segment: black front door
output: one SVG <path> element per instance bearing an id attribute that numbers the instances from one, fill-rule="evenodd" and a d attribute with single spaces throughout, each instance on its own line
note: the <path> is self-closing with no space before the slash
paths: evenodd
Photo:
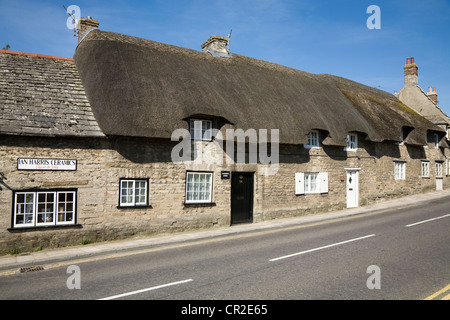
<path id="1" fill-rule="evenodd" d="M 231 224 L 241 223 L 246 222 L 252 222 L 253 216 L 253 188 L 254 174 L 251 172 L 233 172 L 231 179 Z"/>

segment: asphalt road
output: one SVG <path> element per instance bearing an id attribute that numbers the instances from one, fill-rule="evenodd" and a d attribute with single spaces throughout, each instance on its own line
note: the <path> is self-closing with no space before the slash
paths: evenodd
<path id="1" fill-rule="evenodd" d="M 262 304 L 268 300 L 376 300 L 380 299 L 407 300 L 424 299 L 450 285 L 450 197 L 426 203 L 311 224 L 232 235 L 118 253 L 107 257 L 98 256 L 51 265 L 44 265 L 42 270 L 0 276 L 0 299 L 40 299 L 96 299 L 209 300 L 258 300 Z"/>

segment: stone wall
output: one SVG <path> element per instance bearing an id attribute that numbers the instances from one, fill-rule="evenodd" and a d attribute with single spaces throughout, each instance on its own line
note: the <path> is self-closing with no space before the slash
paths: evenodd
<path id="1" fill-rule="evenodd" d="M 272 175 L 265 175 L 265 169 L 269 165 L 229 163 L 224 153 L 222 160 L 200 163 L 172 163 L 171 152 L 176 143 L 162 140 L 122 138 L 99 139 L 0 136 L 0 167 L 4 177 L 0 185 L 0 253 L 6 253 L 15 247 L 23 252 L 38 247 L 46 248 L 80 244 L 81 239 L 85 239 L 93 242 L 192 230 L 230 226 L 230 203 L 231 179 L 221 179 L 221 171 L 237 171 L 254 172 L 254 200 L 253 221 L 258 222 L 271 219 L 298 216 L 346 208 L 346 168 L 359 168 L 359 205 L 365 205 L 392 198 L 434 190 L 436 186 L 434 164 L 436 160 L 446 160 L 440 149 L 434 149 L 431 143 L 428 147 L 415 147 L 385 143 L 365 143 L 362 138 L 357 152 L 345 152 L 342 147 L 323 147 L 315 149 L 306 149 L 301 146 L 280 145 L 280 164 L 278 172 Z M 72 188 L 77 190 L 77 224 L 73 226 L 45 227 L 34 229 L 12 229 L 13 191 L 28 190 L 50 190 Z M 213 172 L 213 204 L 185 205 L 186 170 Z M 119 208 L 119 183 L 122 178 L 149 179 L 149 206 L 143 207 Z M 77 159 L 77 171 L 27 171 L 17 170 L 17 158 L 43 158 Z M 295 172 L 328 172 L 328 193 L 295 195 Z M 393 160 L 406 160 L 406 180 L 395 180 Z M 424 158 L 430 160 L 430 178 L 421 178 L 421 162 Z M 443 163 L 444 189 L 449 184 Z M 214 146 L 217 142 L 203 142 L 203 147 Z"/>

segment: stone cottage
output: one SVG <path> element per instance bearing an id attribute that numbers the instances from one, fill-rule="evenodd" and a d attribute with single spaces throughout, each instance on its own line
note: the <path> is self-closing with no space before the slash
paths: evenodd
<path id="1" fill-rule="evenodd" d="M 239 223 L 256 223 L 264 220 L 291 217 L 365 205 L 391 198 L 443 188 L 448 185 L 445 167 L 448 151 L 446 131 L 430 121 L 391 94 L 337 76 L 313 74 L 229 52 L 226 38 L 213 36 L 198 51 L 101 30 L 88 18 L 89 31 L 83 33 L 73 58 L 63 58 L 0 50 L 0 251 L 4 253 L 14 248 L 24 250 L 78 244 L 83 239 L 98 241 L 207 228 L 227 227 Z"/>
<path id="2" fill-rule="evenodd" d="M 409 106 L 429 120 L 444 129 L 447 133 L 446 137 L 448 138 L 448 134 L 450 122 L 450 119 L 446 113 L 439 107 L 436 89 L 437 88 L 429 86 L 427 93 L 418 85 L 418 66 L 415 62 L 413 57 L 407 59 L 404 69 L 405 77 L 405 82 L 404 86 L 397 95 L 400 101 Z"/>

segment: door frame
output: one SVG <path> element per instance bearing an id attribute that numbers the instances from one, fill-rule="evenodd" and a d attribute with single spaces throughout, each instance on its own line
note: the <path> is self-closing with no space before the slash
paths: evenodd
<path id="1" fill-rule="evenodd" d="M 346 204 L 347 208 L 354 208 L 359 207 L 359 172 L 362 168 L 345 168 L 346 172 L 346 184 L 345 189 L 346 187 Z M 355 180 L 353 188 L 357 190 L 353 190 L 354 196 L 353 202 L 349 202 L 352 200 L 349 190 L 348 186 L 349 172 L 355 172 L 355 176 L 354 174 Z"/>
<path id="2" fill-rule="evenodd" d="M 238 224 L 243 223 L 249 223 L 253 222 L 254 206 L 254 199 L 255 177 L 255 172 L 245 171 L 232 171 L 231 173 L 231 177 L 230 181 L 231 185 L 230 190 L 230 225 Z M 233 221 L 233 176 L 237 176 L 238 175 L 246 175 L 251 177 L 251 197 L 249 200 L 249 206 L 248 219 L 244 220 Z"/>

